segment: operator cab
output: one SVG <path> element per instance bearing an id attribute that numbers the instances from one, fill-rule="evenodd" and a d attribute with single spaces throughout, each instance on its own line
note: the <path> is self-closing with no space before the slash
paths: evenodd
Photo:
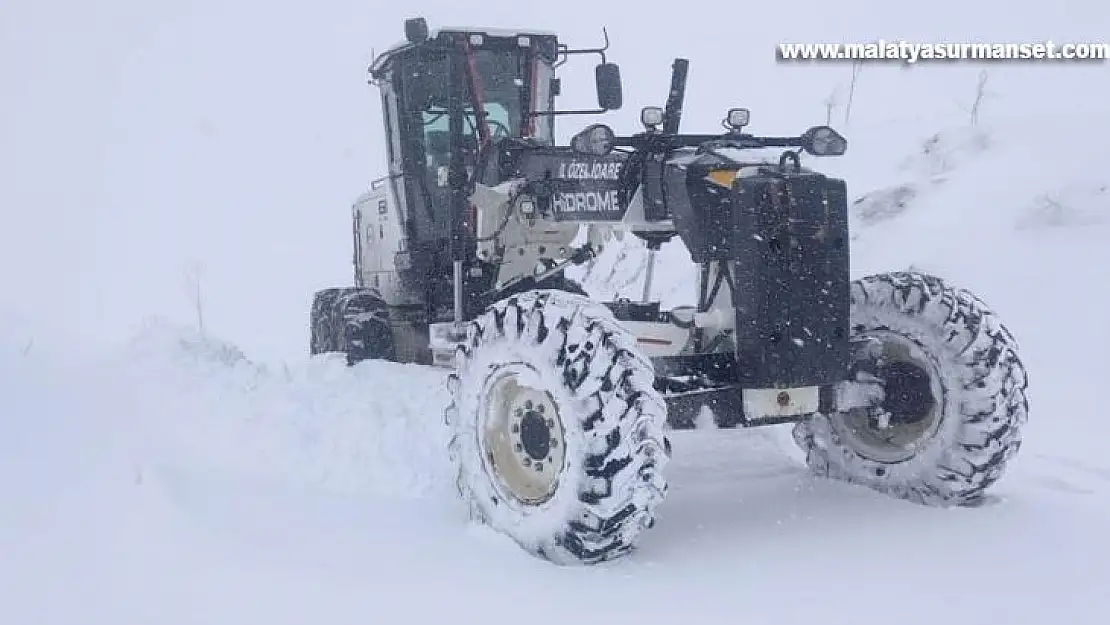
<path id="1" fill-rule="evenodd" d="M 511 174 L 503 169 L 506 144 L 551 147 L 555 144 L 554 119 L 557 115 L 600 113 L 620 107 L 620 79 L 618 66 L 604 62 L 604 48 L 569 50 L 554 33 L 538 31 L 449 28 L 430 32 L 422 17 L 405 21 L 406 41 L 377 56 L 370 68 L 371 82 L 380 88 L 389 166 L 387 204 L 392 204 L 397 233 L 394 263 L 383 256 L 376 261 L 379 267 L 394 266 L 396 273 L 387 278 L 404 297 L 386 296 L 391 303 L 420 302 L 425 306 L 424 322 L 444 321 L 458 315 L 458 302 L 466 310 L 492 288 L 499 266 L 477 258 L 476 212 L 468 200 L 476 182 L 494 187 Z M 599 110 L 554 111 L 559 84 L 554 71 L 570 54 L 599 54 L 603 60 L 596 70 Z M 362 271 L 356 251 L 356 276 Z"/>
<path id="2" fill-rule="evenodd" d="M 391 174 L 402 178 L 398 196 L 409 210 L 415 230 L 408 233 L 415 241 L 449 236 L 450 169 L 453 147 L 459 150 L 468 177 L 473 175 L 482 146 L 505 138 L 526 139 L 547 145 L 554 141 L 553 115 L 542 115 L 553 108 L 553 80 L 558 51 L 556 35 L 540 32 L 443 29 L 430 34 L 416 19 L 406 24 L 407 42 L 379 56 L 369 71 L 382 92 Z M 451 100 L 458 100 L 461 115 L 459 132 L 452 138 Z"/>
<path id="3" fill-rule="evenodd" d="M 497 158 L 491 157 L 476 177 L 480 159 L 503 139 L 523 140 L 549 146 L 554 142 L 554 117 L 550 115 L 555 95 L 554 67 L 561 53 L 556 34 L 534 31 L 497 31 L 486 29 L 443 29 L 429 33 L 423 18 L 406 21 L 406 41 L 378 56 L 370 68 L 371 82 L 380 88 L 388 149 L 390 194 L 396 204 L 401 240 L 398 246 L 406 262 L 398 262 L 401 282 L 427 304 L 429 321 L 450 312 L 452 300 L 452 259 L 472 255 L 476 245 L 470 211 L 454 192 L 475 180 L 497 183 Z M 467 296 L 490 287 L 491 268 L 466 267 Z"/>

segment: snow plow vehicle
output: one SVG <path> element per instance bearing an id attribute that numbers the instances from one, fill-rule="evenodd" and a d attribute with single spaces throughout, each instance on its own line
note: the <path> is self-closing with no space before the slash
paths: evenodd
<path id="1" fill-rule="evenodd" d="M 679 133 L 689 62 L 676 58 L 665 104 L 641 109 L 642 130 L 623 137 L 604 124 L 585 125 L 565 146 L 555 142 L 555 118 L 612 111 L 622 107 L 620 72 L 601 48 L 571 49 L 551 33 L 460 28 L 430 32 L 422 17 L 405 23 L 406 41 L 375 58 L 369 72 L 381 95 L 389 173 L 353 204 L 354 285 L 317 291 L 311 307 L 310 353 L 340 352 L 351 365 L 372 358 L 447 367 L 451 398 L 445 414 L 459 493 L 476 519 L 511 537 L 528 552 L 559 564 L 591 564 L 632 551 L 667 493 L 666 467 L 672 452 L 668 432 L 692 427 L 706 408 L 721 428 L 789 423 L 812 471 L 929 506 L 974 505 L 1018 452 L 1028 411 L 1026 374 L 1013 336 L 983 300 L 934 276 L 904 270 L 851 279 L 847 184 L 803 164 L 803 160 L 844 155 L 848 142 L 830 126 L 816 126 L 796 136 L 770 137 L 748 133 L 749 110 L 728 109 L 720 134 Z M 595 302 L 564 270 L 594 258 L 617 229 L 642 239 L 649 255 L 642 301 Z M 697 304 L 666 310 L 649 298 L 655 251 L 676 236 L 686 246 L 698 275 Z M 577 55 L 596 55 L 597 109 L 557 110 L 557 67 Z"/>

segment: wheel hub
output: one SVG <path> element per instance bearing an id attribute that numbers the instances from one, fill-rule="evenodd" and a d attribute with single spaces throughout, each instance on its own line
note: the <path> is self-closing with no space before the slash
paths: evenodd
<path id="1" fill-rule="evenodd" d="M 927 418 L 935 405 L 928 372 L 916 363 L 900 362 L 893 362 L 882 368 L 879 376 L 884 382 L 884 399 L 882 405 L 883 410 L 890 414 L 890 424 L 905 425 L 918 423 Z"/>
<path id="2" fill-rule="evenodd" d="M 935 436 L 943 421 L 943 390 L 937 365 L 916 342 L 904 336 L 889 332 L 875 332 L 869 345 L 858 357 L 860 368 L 879 380 L 883 391 L 882 400 L 869 407 L 850 409 L 833 420 L 835 427 L 848 444 L 861 455 L 877 462 L 890 463 L 904 462 L 915 456 L 923 445 Z"/>
<path id="3" fill-rule="evenodd" d="M 556 405 L 551 395 L 537 383 L 534 371 L 524 365 L 518 363 L 503 367 L 488 380 L 483 396 L 485 406 L 483 426 L 480 431 L 480 442 L 487 470 L 503 498 L 527 505 L 538 505 L 552 497 L 565 463 L 564 431 Z"/>
<path id="4" fill-rule="evenodd" d="M 535 461 L 546 459 L 551 448 L 551 431 L 540 411 L 530 410 L 524 413 L 519 426 L 520 441 L 524 452 Z"/>

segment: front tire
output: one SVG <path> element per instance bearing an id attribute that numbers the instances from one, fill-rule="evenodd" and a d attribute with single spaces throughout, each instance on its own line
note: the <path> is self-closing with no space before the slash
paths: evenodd
<path id="1" fill-rule="evenodd" d="M 1021 429 L 1028 419 L 1027 376 L 1012 335 L 987 305 L 969 292 L 953 288 L 937 278 L 916 273 L 901 272 L 871 276 L 851 284 L 852 337 L 861 347 L 857 355 L 857 370 L 880 384 L 884 393 L 881 404 L 818 417 L 795 425 L 794 438 L 806 454 L 806 462 L 816 474 L 863 485 L 890 495 L 928 505 L 971 505 L 981 501 L 986 490 L 999 479 L 1021 446 Z"/>
<path id="2" fill-rule="evenodd" d="M 472 517 L 511 537 L 529 553 L 559 564 L 592 564 L 624 555 L 633 548 L 642 532 L 653 524 L 655 509 L 664 498 L 668 487 L 662 472 L 668 459 L 663 438 L 667 407 L 653 386 L 654 372 L 649 360 L 637 350 L 634 339 L 603 306 L 577 295 L 542 289 L 512 296 L 495 304 L 467 326 L 467 337 L 456 353 L 456 372 L 449 377 L 452 399 L 445 416 L 452 431 L 450 454 L 457 467 L 459 492 L 470 508 Z"/>

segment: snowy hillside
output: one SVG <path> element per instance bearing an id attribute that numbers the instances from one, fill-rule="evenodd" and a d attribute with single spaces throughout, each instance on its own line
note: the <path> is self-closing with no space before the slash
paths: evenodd
<path id="1" fill-rule="evenodd" d="M 850 140 L 849 155 L 819 165 L 847 179 L 853 199 L 853 274 L 917 267 L 978 292 L 1002 316 L 1020 343 L 1029 373 L 1031 412 L 1021 453 L 986 505 L 976 509 L 933 510 L 809 475 L 785 429 L 677 432 L 669 495 L 639 551 L 617 563 L 582 569 L 558 568 L 530 557 L 509 540 L 466 522 L 445 455 L 443 372 L 420 367 L 305 357 L 307 306 L 312 289 L 348 280 L 348 203 L 381 168 L 375 97 L 361 81 L 370 50 L 396 41 L 402 19 L 422 12 L 437 24 L 474 22 L 471 5 L 381 6 L 368 3 L 196 2 L 174 5 L 117 0 L 112 3 L 8 3 L 0 8 L 0 66 L 6 85 L 0 108 L 0 623 L 19 625 L 522 623 L 704 623 L 708 624 L 1101 625 L 1110 611 L 1110 463 L 1104 445 L 1110 430 L 1098 391 L 1109 377 L 1110 174 L 1106 168 L 1105 86 L 1110 66 L 991 65 L 993 90 L 979 125 L 971 128 L 965 108 L 979 68 L 957 66 L 865 67 L 851 124 L 836 124 Z M 568 3 L 542 24 L 586 44 L 607 24 L 626 79 L 626 106 L 614 124 L 631 127 L 640 104 L 659 104 L 670 59 L 681 54 L 693 60 L 686 129 L 713 128 L 728 105 L 752 105 L 754 131 L 785 134 L 824 120 L 823 97 L 846 83 L 847 66 L 783 66 L 770 57 L 775 41 L 881 36 L 1018 39 L 1105 37 L 1106 7 L 1077 0 L 1026 16 L 1008 3 L 933 2 L 927 9 L 853 0 L 759 8 L 760 29 L 686 10 L 664 16 L 607 3 Z M 598 296 L 639 296 L 644 251 L 632 240 L 613 246 L 581 276 Z M 655 292 L 669 305 L 690 301 L 693 273 L 682 245 L 673 241 L 660 255 Z M 202 266 L 207 333 L 198 333 L 183 275 L 194 262 Z M 536 24 L 532 4 L 488 2 L 491 25 Z M 657 35 L 663 21 L 674 35 L 665 46 Z"/>

